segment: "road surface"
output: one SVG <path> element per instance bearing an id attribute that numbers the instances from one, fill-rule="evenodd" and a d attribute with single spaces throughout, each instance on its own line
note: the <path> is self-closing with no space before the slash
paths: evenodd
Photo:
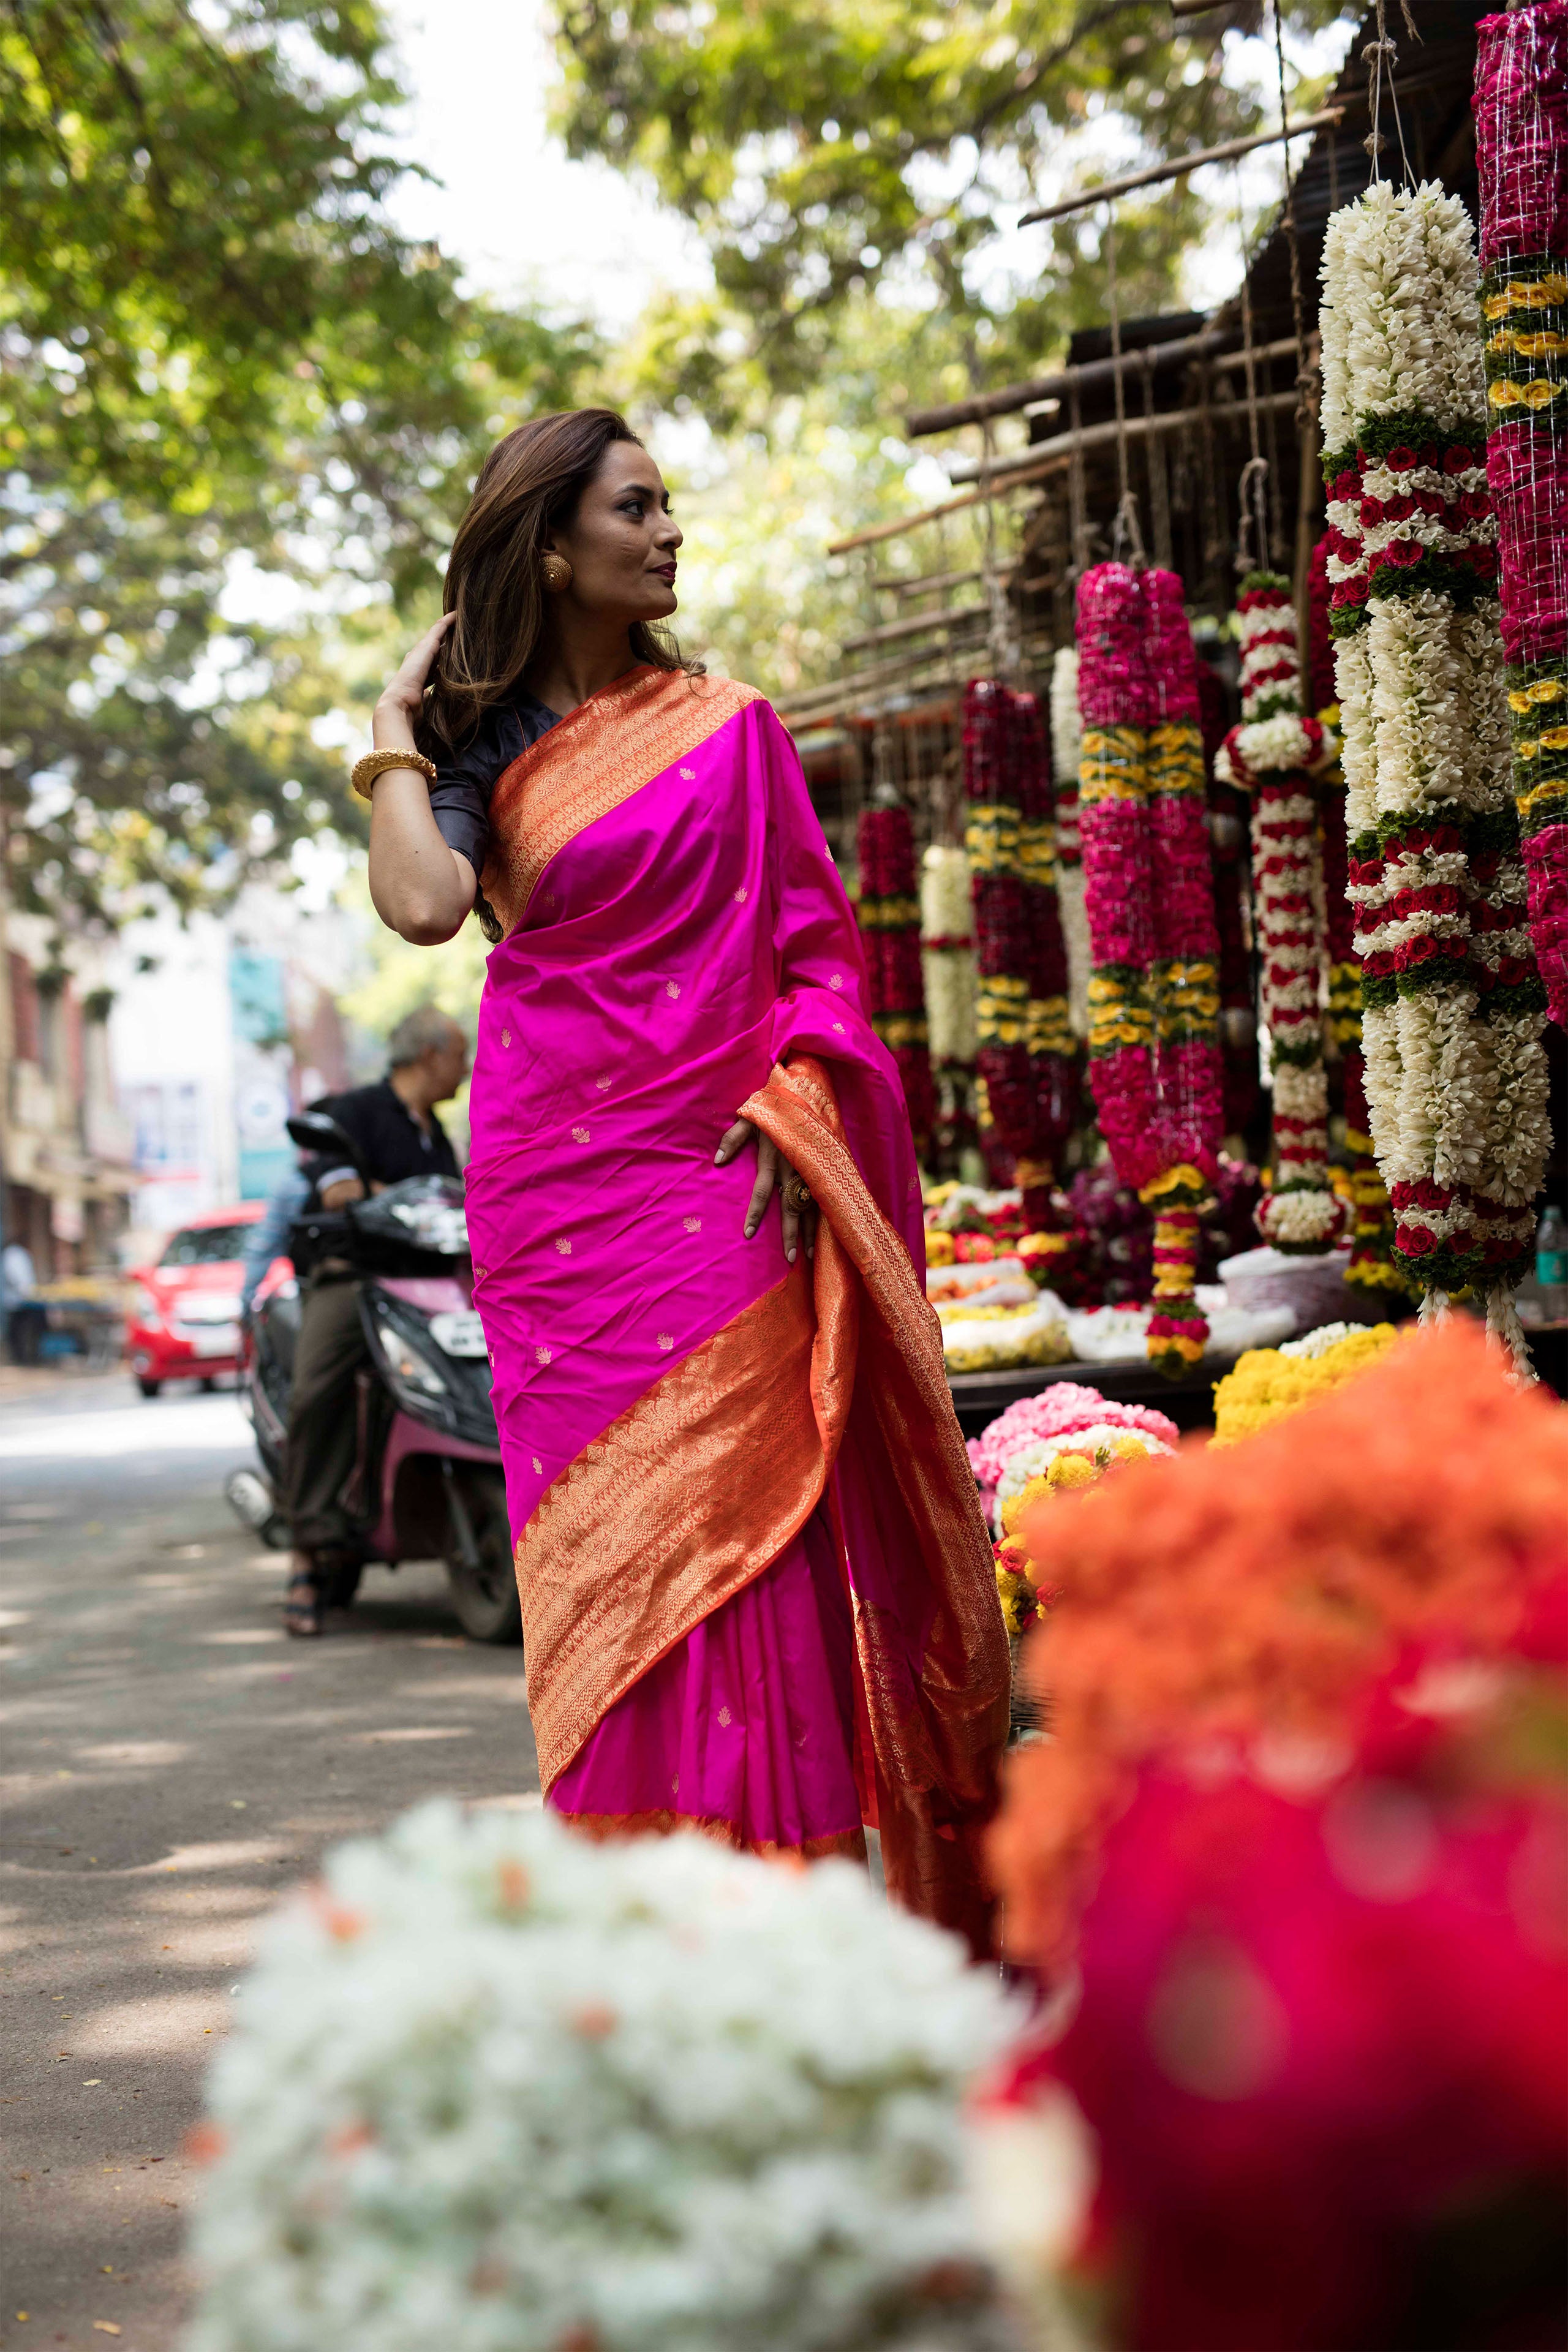
<path id="1" fill-rule="evenodd" d="M 122 2352 L 174 2352 L 189 2294 L 181 2245 L 200 2169 L 182 2152 L 258 1922 L 342 1836 L 380 1828 L 408 1805 L 435 1793 L 489 1805 L 539 1802 L 519 1650 L 484 1650 L 458 1635 L 437 1566 L 369 1571 L 344 1632 L 316 1643 L 288 1642 L 279 1626 L 284 1557 L 261 1550 L 222 1501 L 223 1476 L 250 1454 L 248 1429 L 232 1395 L 166 1391 L 144 1402 L 120 1371 L 64 1379 L 46 1373 L 0 1391 L 0 1667 L 5 1821 L 0 1855 L 0 2127 L 6 2177 L 0 2217 L 0 2345 L 98 2352 L 117 2336 Z"/>

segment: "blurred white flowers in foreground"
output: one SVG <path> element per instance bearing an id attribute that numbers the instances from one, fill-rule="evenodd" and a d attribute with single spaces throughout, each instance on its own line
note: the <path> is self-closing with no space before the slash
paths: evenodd
<path id="1" fill-rule="evenodd" d="M 217 2155 L 194 2235 L 203 2291 L 187 2352 L 962 2352 L 1005 2345 L 963 2188 L 962 2091 L 1018 2029 L 1018 2011 L 954 1940 L 884 1905 L 863 1874 L 838 1863 L 795 1874 L 688 1837 L 600 1847 L 541 1814 L 468 1816 L 439 1803 L 412 1812 L 382 1841 L 345 1845 L 330 1859 L 324 1884 L 272 1922 L 209 2088 Z"/>

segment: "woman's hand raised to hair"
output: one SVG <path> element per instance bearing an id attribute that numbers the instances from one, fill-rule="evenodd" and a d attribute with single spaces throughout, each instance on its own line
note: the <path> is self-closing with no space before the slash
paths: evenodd
<path id="1" fill-rule="evenodd" d="M 761 1224 L 774 1188 L 784 1189 L 796 1173 L 773 1142 L 750 1121 L 741 1118 L 727 1130 L 715 1153 L 716 1165 L 726 1166 L 748 1142 L 755 1141 L 757 1149 L 757 1172 L 742 1225 L 745 1238 L 752 1239 Z M 814 1255 L 817 1214 L 816 1205 L 808 1200 L 798 1209 L 792 1207 L 786 1192 L 783 1202 L 783 1239 L 787 1262 L 794 1264 L 800 1242 L 804 1241 L 807 1259 Z"/>
<path id="2" fill-rule="evenodd" d="M 416 770 L 389 768 L 376 779 L 372 789 L 369 879 L 372 899 L 384 922 L 413 944 L 439 944 L 456 936 L 473 904 L 478 881 L 470 862 L 446 843 L 431 813 L 427 782 Z M 373 740 L 377 750 L 415 751 L 415 729 L 429 672 L 452 622 L 448 614 L 416 644 L 383 690 L 373 715 Z"/>
<path id="3" fill-rule="evenodd" d="M 376 748 L 414 749 L 413 730 L 420 711 L 431 667 L 456 616 L 448 612 L 416 642 L 384 688 L 376 704 L 373 719 L 373 736 Z M 406 742 L 396 729 L 399 720 L 406 733 Z M 394 731 L 383 732 L 389 725 Z"/>

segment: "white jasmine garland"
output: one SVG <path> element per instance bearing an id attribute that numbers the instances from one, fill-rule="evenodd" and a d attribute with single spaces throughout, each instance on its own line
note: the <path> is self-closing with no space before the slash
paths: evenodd
<path id="1" fill-rule="evenodd" d="M 973 1064 L 976 1055 L 977 964 L 973 946 L 932 948 L 929 941 L 973 939 L 973 921 L 970 862 L 963 848 L 934 844 L 924 851 L 921 875 L 921 958 L 930 1050 L 933 1065 L 947 1063 Z"/>
<path id="2" fill-rule="evenodd" d="M 1258 1227 L 1266 1241 L 1277 1247 L 1299 1250 L 1328 1249 L 1340 1238 L 1345 1223 L 1344 1206 L 1334 1192 L 1324 1188 L 1277 1191 L 1269 1194 L 1258 1211 Z"/>
<path id="3" fill-rule="evenodd" d="M 204 2284 L 186 2352 L 555 2352 L 590 2344 L 602 2352 L 982 2351 L 1005 2341 L 981 2282 L 963 2284 L 977 2251 L 963 2187 L 960 2097 L 967 2077 L 997 2056 L 1021 2014 L 952 1939 L 879 1900 L 863 1873 L 833 1862 L 795 1875 L 689 1836 L 595 1846 L 544 1814 L 469 1818 L 445 1802 L 411 1813 L 385 1838 L 338 1849 L 317 1899 L 298 1898 L 269 1927 L 209 2085 L 210 2115 L 227 2141 L 199 2207 L 193 2248 Z"/>
<path id="4" fill-rule="evenodd" d="M 1053 658 L 1049 701 L 1053 773 L 1056 780 L 1058 860 L 1075 861 L 1081 856 L 1081 839 L 1078 817 L 1076 784 L 1081 760 L 1081 721 L 1079 700 L 1079 656 L 1075 646 L 1058 648 Z"/>
<path id="5" fill-rule="evenodd" d="M 1233 734 L 1234 751 L 1247 768 L 1258 775 L 1284 771 L 1306 771 L 1315 762 L 1314 746 L 1299 715 L 1280 715 L 1240 726 Z"/>
<path id="6" fill-rule="evenodd" d="M 1505 690 L 1496 600 L 1478 597 L 1465 610 L 1430 585 L 1403 594 L 1394 570 L 1370 564 L 1397 540 L 1449 559 L 1496 541 L 1495 519 L 1463 515 L 1459 494 L 1485 489 L 1485 468 L 1474 463 L 1451 474 L 1421 455 L 1430 442 L 1480 452 L 1486 411 L 1473 233 L 1463 205 L 1430 183 L 1407 192 L 1379 184 L 1330 220 L 1323 254 L 1323 441 L 1334 462 L 1363 450 L 1356 499 L 1331 495 L 1331 522 L 1351 545 L 1330 555 L 1330 581 L 1368 576 L 1364 625 L 1336 644 L 1349 833 L 1364 869 L 1374 828 L 1382 830 L 1381 876 L 1359 874 L 1351 889 L 1371 1000 L 1395 984 L 1395 1003 L 1367 1002 L 1362 1023 L 1368 1112 L 1381 1171 L 1396 1198 L 1397 1238 L 1413 1265 L 1432 1267 L 1426 1303 L 1434 1312 L 1494 1239 L 1526 1246 L 1523 1222 L 1544 1165 L 1546 1076 L 1540 1013 L 1531 1009 L 1522 869 L 1505 821 L 1511 809 Z M 1490 820 L 1483 885 L 1468 850 L 1436 846 L 1430 829 Z M 1519 1327 L 1500 1285 L 1488 1294 L 1488 1327 L 1511 1339 Z M 1415 463 L 1394 466 L 1384 418 Z M 1410 499 L 1414 511 L 1392 518 L 1379 509 Z M 1436 493 L 1446 511 L 1432 516 L 1418 502 Z"/>
<path id="7" fill-rule="evenodd" d="M 1339 1321 L 1321 1326 L 1298 1338 L 1281 1343 L 1278 1352 L 1284 1357 L 1315 1359 L 1343 1339 L 1354 1336 L 1366 1327 L 1343 1321 Z"/>

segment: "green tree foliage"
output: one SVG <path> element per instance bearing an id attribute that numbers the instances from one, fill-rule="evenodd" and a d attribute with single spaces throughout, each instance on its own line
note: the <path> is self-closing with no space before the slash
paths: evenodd
<path id="1" fill-rule="evenodd" d="M 749 371 L 776 388 L 801 389 L 819 378 L 847 309 L 869 288 L 909 314 L 939 307 L 952 339 L 940 380 L 922 379 L 922 397 L 1027 370 L 1085 319 L 1104 317 L 1106 260 L 1091 221 L 1031 230 L 1025 277 L 997 267 L 998 237 L 1029 192 L 1073 152 L 1074 133 L 1113 125 L 1129 154 L 1208 144 L 1257 125 L 1257 101 L 1226 85 L 1213 37 L 1174 29 L 1166 6 L 1145 0 L 960 0 L 940 10 L 897 0 L 564 0 L 557 41 L 566 77 L 558 113 L 570 150 L 647 170 L 661 195 L 699 225 L 712 254 L 717 292 L 705 315 L 666 316 L 662 337 L 670 388 L 723 420 L 746 412 Z M 1124 209 L 1118 225 L 1119 289 L 1127 316 L 1168 299 L 1175 266 L 1203 222 L 1202 203 L 1179 183 L 1154 203 Z M 1329 22 L 1333 0 L 1296 0 L 1296 22 Z"/>
<path id="2" fill-rule="evenodd" d="M 0 731 L 0 808 L 13 886 L 24 904 L 110 915 L 136 883 L 159 882 L 187 900 L 217 879 L 319 817 L 325 764 L 309 731 L 326 698 L 303 649 L 255 631 L 237 639 L 218 620 L 217 595 L 237 549 L 268 568 L 331 572 L 404 604 L 424 598 L 482 446 L 521 414 L 569 401 L 597 351 L 588 330 L 503 312 L 463 296 L 453 264 L 395 233 L 385 202 L 401 169 L 379 127 L 397 91 L 384 65 L 384 25 L 370 0 L 8 0 L 0 9 L 0 201 L 7 225 L 0 284 L 0 645 L 6 712 Z"/>

